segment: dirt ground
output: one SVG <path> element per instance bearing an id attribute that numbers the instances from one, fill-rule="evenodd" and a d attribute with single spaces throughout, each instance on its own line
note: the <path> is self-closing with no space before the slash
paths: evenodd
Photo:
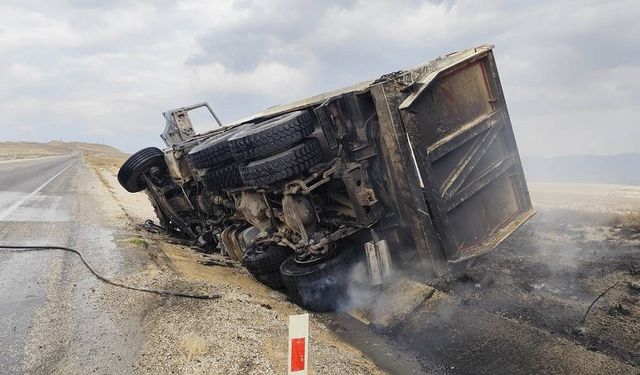
<path id="1" fill-rule="evenodd" d="M 640 373 L 640 233 L 610 226 L 611 218 L 640 208 L 640 187 L 608 185 L 532 184 L 530 190 L 538 214 L 493 252 L 476 261 L 468 270 L 435 284 L 428 296 L 408 305 L 413 313 L 377 335 L 351 340 L 365 323 L 357 322 L 360 328 L 351 330 L 333 315 L 311 314 L 311 368 L 317 374 L 375 374 L 390 371 L 385 362 L 400 361 L 390 353 L 371 361 L 381 350 L 369 350 L 373 346 L 407 350 L 419 365 L 392 373 L 584 373 L 589 374 Z M 269 289 L 256 282 L 239 266 L 212 255 L 204 255 L 181 245 L 168 242 L 165 236 L 137 231 L 136 235 L 154 258 L 156 265 L 129 277 L 132 281 L 221 294 L 224 298 L 213 302 L 167 299 L 149 312 L 144 321 L 146 341 L 135 366 L 135 371 L 159 373 L 284 373 L 286 358 L 286 321 L 289 314 L 303 313 L 302 309 L 287 301 L 284 294 Z M 119 159 L 88 159 L 109 196 L 113 220 L 127 223 L 133 231 L 136 224 L 154 216 L 145 195 L 124 193 L 115 180 Z M 583 321 L 584 313 L 597 296 L 613 285 L 597 302 Z M 370 332 L 380 328 L 370 324 Z"/>
<path id="2" fill-rule="evenodd" d="M 159 299 L 155 307 L 147 311 L 141 324 L 145 339 L 133 368 L 134 372 L 166 374 L 178 373 L 191 374 L 279 374 L 286 373 L 288 315 L 305 313 L 303 309 L 287 301 L 285 295 L 259 284 L 239 265 L 218 256 L 199 253 L 183 245 L 172 243 L 165 235 L 149 233 L 141 230 L 136 225 L 155 216 L 145 194 L 130 194 L 120 188 L 116 178 L 117 169 L 123 160 L 116 158 L 89 157 L 88 162 L 103 185 L 103 194 L 112 222 L 128 228 L 133 239 L 128 242 L 144 246 L 154 261 L 140 272 L 131 274 L 118 280 L 137 285 L 149 285 L 169 289 L 221 295 L 221 299 L 210 301 L 171 298 Z M 359 350 L 337 337 L 314 313 L 310 316 L 310 367 L 315 374 L 380 374 L 385 373 Z M 127 302 L 121 307 L 125 311 Z"/>
<path id="3" fill-rule="evenodd" d="M 611 185 L 568 185 L 532 184 L 531 189 L 532 199 L 538 211 L 537 217 L 504 243 L 499 250 L 484 258 L 452 286 L 466 302 L 562 337 L 588 349 L 639 367 L 640 365 L 640 232 L 608 226 L 612 217 L 631 211 L 640 212 L 640 187 Z M 613 286 L 592 308 L 584 321 L 582 321 L 588 307 L 598 295 Z M 478 283 L 482 292 L 482 297 L 475 290 Z"/>
<path id="4" fill-rule="evenodd" d="M 418 352 L 421 358 L 441 366 L 440 371 L 450 373 L 566 373 L 599 374 L 640 373 L 640 232 L 608 226 L 612 217 L 639 208 L 640 187 L 608 185 L 531 184 L 530 189 L 533 202 L 538 214 L 493 252 L 479 259 L 468 270 L 437 284 L 438 291 L 406 322 L 391 335 L 399 342 Z M 612 287 L 594 305 L 583 321 L 589 305 L 602 293 Z"/>

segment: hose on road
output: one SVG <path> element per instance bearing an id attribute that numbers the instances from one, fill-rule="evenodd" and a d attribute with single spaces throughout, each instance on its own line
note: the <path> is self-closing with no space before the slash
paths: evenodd
<path id="1" fill-rule="evenodd" d="M 605 295 L 608 292 L 620 283 L 620 281 L 617 281 L 612 285 L 601 293 L 597 297 L 590 305 L 583 316 L 582 323 L 586 322 L 587 315 L 588 315 L 591 309 L 599 299 Z"/>
<path id="2" fill-rule="evenodd" d="M 131 290 L 144 292 L 164 296 L 179 297 L 206 300 L 212 300 L 220 298 L 222 297 L 218 294 L 209 295 L 201 294 L 194 294 L 175 291 L 154 289 L 150 288 L 132 286 L 112 280 L 98 273 L 87 261 L 81 251 L 71 248 L 59 246 L 38 246 L 0 245 L 0 251 L 26 252 L 58 250 L 70 252 L 78 255 L 82 262 L 97 279 L 107 284 L 126 289 Z"/>

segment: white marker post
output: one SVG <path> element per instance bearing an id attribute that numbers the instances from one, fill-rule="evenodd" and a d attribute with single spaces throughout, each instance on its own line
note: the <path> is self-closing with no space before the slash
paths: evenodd
<path id="1" fill-rule="evenodd" d="M 293 315 L 289 316 L 288 358 L 288 375 L 307 375 L 308 367 L 308 349 L 309 333 L 308 326 L 309 314 L 302 314 L 300 315 Z"/>

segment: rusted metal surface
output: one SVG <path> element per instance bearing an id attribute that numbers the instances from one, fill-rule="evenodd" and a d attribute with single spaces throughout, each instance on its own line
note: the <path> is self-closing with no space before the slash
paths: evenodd
<path id="1" fill-rule="evenodd" d="M 220 239 L 227 254 L 230 258 L 237 261 L 241 261 L 244 253 L 244 244 L 242 243 L 240 233 L 248 227 L 245 225 L 240 224 L 236 224 L 227 227 L 221 232 Z"/>
<path id="2" fill-rule="evenodd" d="M 418 168 L 425 185 L 424 195 L 431 209 L 431 215 L 441 233 L 440 238 L 448 261 L 455 262 L 474 257 L 492 249 L 532 215 L 533 213 L 509 118 L 490 47 L 477 49 L 467 57 L 430 73 L 415 82 L 420 87 L 405 99 L 399 108 Z"/>
<path id="3" fill-rule="evenodd" d="M 387 186 L 389 196 L 399 220 L 401 230 L 413 240 L 408 243 L 418 255 L 418 260 L 424 263 L 425 270 L 429 273 L 428 277 L 444 274 L 447 270 L 446 259 L 438 234 L 434 227 L 427 203 L 423 197 L 423 190 L 419 174 L 415 166 L 408 140 L 397 109 L 399 104 L 398 91 L 394 82 L 388 82 L 383 85 L 374 86 L 371 91 L 376 105 L 380 127 L 381 136 L 380 140 L 386 152 L 381 153 L 385 173 L 389 182 Z"/>
<path id="4" fill-rule="evenodd" d="M 165 129 L 161 136 L 163 140 L 168 147 L 172 147 L 193 139 L 197 136 L 194 130 L 189 117 L 188 112 L 203 107 L 207 109 L 217 122 L 218 126 L 223 127 L 222 123 L 209 104 L 205 102 L 189 106 L 170 110 L 163 113 L 166 122 Z"/>

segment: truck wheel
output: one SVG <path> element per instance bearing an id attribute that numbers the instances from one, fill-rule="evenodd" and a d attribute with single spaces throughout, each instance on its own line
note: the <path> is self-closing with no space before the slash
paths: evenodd
<path id="1" fill-rule="evenodd" d="M 301 306 L 309 310 L 318 312 L 335 310 L 346 299 L 346 292 L 349 276 L 356 259 L 356 253 L 352 247 L 342 250 L 333 257 L 323 262 L 310 265 L 299 264 L 295 260 L 295 255 L 289 257 L 280 267 L 280 274 L 291 298 Z"/>
<path id="2" fill-rule="evenodd" d="M 288 258 L 292 251 L 286 247 L 274 245 L 264 246 L 250 245 L 245 252 L 242 263 L 245 267 L 253 276 L 257 280 L 263 284 L 275 289 L 283 289 L 284 285 L 279 272 L 280 265 Z"/>
<path id="3" fill-rule="evenodd" d="M 285 287 L 281 277 L 279 271 L 275 271 L 267 274 L 254 274 L 253 276 L 256 280 L 265 285 L 273 289 L 279 290 Z"/>
<path id="4" fill-rule="evenodd" d="M 129 192 L 134 193 L 139 192 L 147 188 L 145 181 L 142 178 L 143 173 L 147 172 L 151 167 L 166 167 L 166 163 L 164 157 L 164 153 L 159 149 L 155 147 L 149 147 L 139 151 L 130 156 L 119 169 L 117 178 L 122 187 Z"/>
<path id="5" fill-rule="evenodd" d="M 274 118 L 255 125 L 241 132 L 235 133 L 228 141 L 233 156 L 236 160 L 243 161 L 262 157 L 280 152 L 297 143 L 314 131 L 314 117 L 310 111 L 295 111 Z"/>
<path id="6" fill-rule="evenodd" d="M 188 158 L 191 162 L 194 168 L 199 169 L 203 169 L 222 164 L 233 159 L 227 141 L 235 132 L 230 131 L 221 136 L 209 138 L 189 151 Z"/>
<path id="7" fill-rule="evenodd" d="M 269 274 L 275 272 L 279 273 L 280 265 L 291 255 L 292 251 L 287 247 L 275 245 L 264 246 L 250 245 L 245 252 L 243 259 L 243 265 L 253 275 Z"/>
<path id="8" fill-rule="evenodd" d="M 311 167 L 321 161 L 321 152 L 320 145 L 317 139 L 311 138 L 292 148 L 266 158 L 254 161 L 245 166 L 240 167 L 240 175 L 245 185 L 250 186 L 262 186 L 269 185 L 308 170 Z"/>
<path id="9" fill-rule="evenodd" d="M 221 189 L 239 186 L 242 184 L 237 163 L 232 163 L 230 164 L 208 168 L 205 173 L 201 176 L 201 180 L 208 189 L 212 191 L 216 191 Z"/>

